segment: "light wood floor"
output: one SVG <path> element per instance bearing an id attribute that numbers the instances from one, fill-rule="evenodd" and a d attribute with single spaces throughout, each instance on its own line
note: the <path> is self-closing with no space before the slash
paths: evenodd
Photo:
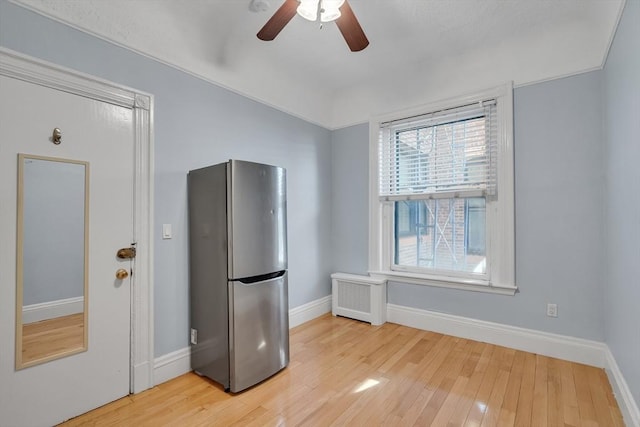
<path id="1" fill-rule="evenodd" d="M 378 426 L 550 426 L 623 426 L 622 418 L 604 370 L 492 345 L 391 324 L 375 327 L 353 320 L 326 315 L 291 330 L 291 361 L 289 367 L 269 380 L 243 393 L 232 395 L 224 393 L 220 386 L 194 374 L 187 374 L 142 393 L 129 396 L 69 421 L 65 425 L 170 426 Z"/>
<path id="2" fill-rule="evenodd" d="M 36 322 L 23 325 L 22 362 L 25 363 L 46 358 L 58 354 L 83 347 L 84 339 L 84 313 L 79 313 Z"/>

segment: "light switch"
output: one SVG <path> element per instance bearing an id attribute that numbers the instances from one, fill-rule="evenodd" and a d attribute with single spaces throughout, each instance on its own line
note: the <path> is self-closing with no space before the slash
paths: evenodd
<path id="1" fill-rule="evenodd" d="M 172 237 L 172 228 L 171 224 L 163 224 L 162 229 L 162 238 L 165 239 L 171 239 Z"/>

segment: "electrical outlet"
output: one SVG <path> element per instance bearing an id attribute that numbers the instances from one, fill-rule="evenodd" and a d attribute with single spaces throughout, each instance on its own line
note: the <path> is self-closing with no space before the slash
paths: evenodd
<path id="1" fill-rule="evenodd" d="M 547 306 L 547 316 L 552 317 L 558 317 L 557 306 L 557 304 L 548 303 Z"/>
<path id="2" fill-rule="evenodd" d="M 190 337 L 190 341 L 192 345 L 196 345 L 197 343 L 197 330 L 193 328 L 191 328 Z"/>

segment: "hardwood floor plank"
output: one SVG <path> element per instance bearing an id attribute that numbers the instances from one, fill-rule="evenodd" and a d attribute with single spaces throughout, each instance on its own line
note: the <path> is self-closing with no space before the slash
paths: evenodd
<path id="1" fill-rule="evenodd" d="M 512 366 L 515 355 L 515 351 L 509 350 L 504 352 L 504 357 L 500 364 L 497 376 L 490 396 L 487 402 L 485 412 L 481 426 L 487 427 L 497 425 L 503 402 L 505 393 L 507 387 Z"/>
<path id="2" fill-rule="evenodd" d="M 531 414 L 534 395 L 535 376 L 536 364 L 536 355 L 526 352 L 518 404 L 516 411 L 515 426 L 520 427 L 531 426 Z"/>
<path id="3" fill-rule="evenodd" d="M 533 401 L 531 422 L 532 426 L 543 427 L 547 426 L 547 421 L 548 392 L 547 388 L 548 382 L 548 358 L 540 355 L 536 355 L 536 366 Z"/>
<path id="4" fill-rule="evenodd" d="M 440 335 L 434 336 L 432 342 L 432 348 L 424 356 L 420 362 L 415 375 L 406 382 L 406 391 L 402 392 L 402 397 L 395 405 L 392 410 L 395 415 L 401 418 L 401 425 L 413 425 L 424 409 L 433 395 L 434 389 L 425 389 L 426 385 L 432 382 L 432 378 L 446 359 L 449 352 L 451 343 L 453 343 L 453 337 L 449 337 Z"/>
<path id="5" fill-rule="evenodd" d="M 515 424 L 516 411 L 520 394 L 521 383 L 523 374 L 525 357 L 525 353 L 521 351 L 516 351 L 511 369 L 503 403 L 498 421 L 498 425 L 507 427 Z"/>
<path id="6" fill-rule="evenodd" d="M 399 362 L 406 355 L 411 351 L 412 355 L 421 355 L 421 349 L 427 346 L 429 342 L 423 339 L 426 333 L 423 332 L 410 339 L 402 348 L 397 351 L 388 358 L 377 370 L 382 373 L 388 372 L 392 366 Z M 424 341 L 422 346 L 417 348 L 415 347 L 423 341 Z"/>
<path id="7" fill-rule="evenodd" d="M 606 390 L 607 402 L 611 418 L 615 427 L 624 427 L 625 425 L 623 420 L 622 415 L 619 409 L 610 383 L 606 373 L 604 369 L 598 370 L 599 382 L 602 384 L 607 384 L 609 387 L 603 387 L 603 390 Z"/>
<path id="8" fill-rule="evenodd" d="M 559 359 L 550 358 L 548 363 L 547 380 L 548 401 L 547 414 L 547 424 L 550 426 L 558 426 L 563 424 L 563 405 L 562 382 Z"/>
<path id="9" fill-rule="evenodd" d="M 463 367 L 464 363 L 469 356 L 474 343 L 468 340 L 459 339 L 456 345 L 451 352 L 442 367 L 444 369 L 439 369 L 432 379 L 433 384 L 436 388 L 436 391 L 423 411 L 417 421 L 417 425 L 431 425 L 442 407 Z"/>
<path id="10" fill-rule="evenodd" d="M 344 426 L 347 425 L 353 425 L 356 419 L 360 419 L 365 414 L 373 412 L 371 403 L 376 395 L 382 393 L 381 391 L 388 385 L 389 381 L 387 378 L 381 377 L 371 378 L 364 382 L 357 388 L 352 393 L 356 394 L 356 398 L 353 404 L 352 404 L 341 414 L 333 421 L 332 425 Z M 376 390 L 370 390 L 370 388 L 376 388 Z M 368 388 L 364 387 L 371 386 Z"/>
<path id="11" fill-rule="evenodd" d="M 488 399 L 489 399 L 498 374 L 500 360 L 505 349 L 505 348 L 496 346 L 489 362 L 488 366 L 473 403 L 470 409 L 464 424 L 466 426 L 480 426 L 486 410 L 487 408 Z"/>
<path id="12" fill-rule="evenodd" d="M 191 373 L 179 377 L 139 394 L 125 397 L 67 422 L 66 426 L 250 426 L 405 426 L 509 426 L 513 425 L 586 426 L 623 426 L 622 418 L 604 370 L 488 344 L 386 323 L 376 327 L 357 321 L 326 315 L 291 330 L 291 361 L 289 367 L 266 381 L 236 395 L 225 393 L 220 385 Z"/>
<path id="13" fill-rule="evenodd" d="M 450 426 L 460 426 L 464 424 L 472 407 L 476 402 L 476 396 L 483 380 L 493 352 L 495 347 L 484 343 L 478 343 L 478 351 L 481 351 L 478 361 L 462 394 L 462 399 L 459 401 L 455 411 L 448 423 Z"/>
<path id="14" fill-rule="evenodd" d="M 579 364 L 573 364 L 572 367 L 573 373 L 579 412 L 580 416 L 580 426 L 593 427 L 598 426 L 597 419 L 589 386 L 588 373 L 589 367 Z"/>
<path id="15" fill-rule="evenodd" d="M 447 345 L 440 343 L 444 336 L 438 336 L 436 341 L 430 341 L 422 340 L 428 346 L 424 349 L 416 345 L 415 352 L 421 355 L 421 359 L 415 358 L 414 362 L 411 366 L 415 368 L 405 374 L 400 388 L 398 391 L 402 396 L 392 410 L 393 414 L 407 422 L 407 415 L 410 409 L 415 406 L 415 402 L 420 395 L 425 386 L 424 376 L 427 375 L 431 378 L 440 364 L 444 361 L 444 351 Z M 424 405 L 415 416 L 417 417 L 424 408 Z M 440 359 L 437 358 L 440 354 Z"/>
<path id="16" fill-rule="evenodd" d="M 597 369 L 588 369 L 586 373 L 596 416 L 596 420 L 600 426 L 604 426 L 615 425 L 610 414 L 606 389 L 602 387 L 602 380 Z"/>
<path id="17" fill-rule="evenodd" d="M 449 393 L 438 412 L 432 423 L 434 425 L 445 425 L 453 420 L 457 411 L 465 408 L 465 404 L 469 397 L 465 392 L 471 380 L 471 376 L 480 362 L 482 343 L 472 342 L 471 346 L 467 346 L 468 358 L 467 356 L 458 375 Z"/>
<path id="18" fill-rule="evenodd" d="M 564 426 L 579 427 L 580 417 L 574 378 L 573 373 L 571 362 L 559 360 L 558 364 L 560 370 L 563 410 L 563 414 Z"/>
<path id="19" fill-rule="evenodd" d="M 462 376 L 458 376 L 442 403 L 440 405 L 433 420 L 429 425 L 446 425 L 453 415 L 456 408 L 462 398 L 462 391 L 466 388 L 469 378 Z"/>

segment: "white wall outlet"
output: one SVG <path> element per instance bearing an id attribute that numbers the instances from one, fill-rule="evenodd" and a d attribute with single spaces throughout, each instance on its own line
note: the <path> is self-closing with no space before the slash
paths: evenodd
<path id="1" fill-rule="evenodd" d="M 557 317 L 558 315 L 557 308 L 557 304 L 548 303 L 547 306 L 547 316 L 552 317 Z"/>
<path id="2" fill-rule="evenodd" d="M 191 328 L 190 333 L 190 342 L 192 345 L 196 345 L 197 343 L 197 330 L 193 328 Z"/>

